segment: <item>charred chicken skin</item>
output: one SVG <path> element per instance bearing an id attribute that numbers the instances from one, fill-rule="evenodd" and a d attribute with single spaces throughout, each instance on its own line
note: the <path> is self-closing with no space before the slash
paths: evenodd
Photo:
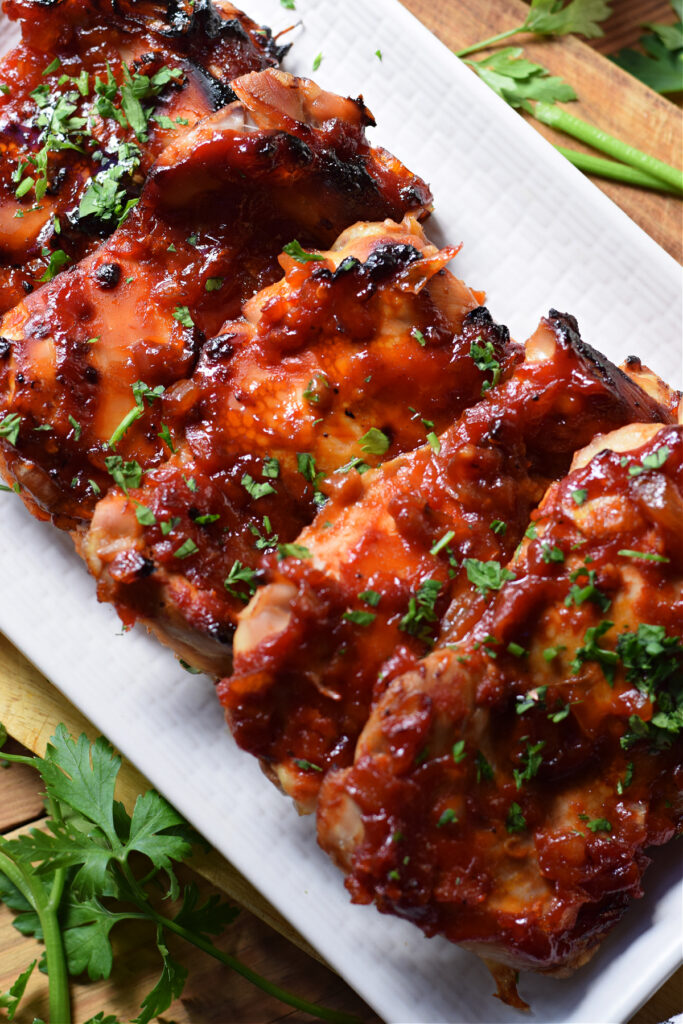
<path id="1" fill-rule="evenodd" d="M 0 454 L 7 483 L 20 485 L 21 496 L 33 512 L 69 529 L 91 517 L 95 502 L 115 481 L 129 488 L 139 485 L 142 472 L 160 463 L 170 450 L 161 392 L 192 374 L 204 341 L 214 336 L 226 318 L 239 316 L 243 301 L 279 276 L 278 254 L 294 238 L 311 247 L 330 244 L 341 230 L 361 217 L 401 217 L 409 208 L 424 216 L 430 205 L 429 189 L 386 152 L 369 148 L 364 131 L 371 118 L 361 101 L 346 100 L 273 69 L 240 78 L 232 84 L 239 100 L 186 132 L 167 147 L 150 173 L 140 201 L 120 228 L 95 252 L 20 302 L 0 324 Z"/>
<path id="2" fill-rule="evenodd" d="M 640 896 L 647 847 L 668 842 L 683 824 L 682 726 L 683 716 L 683 427 L 637 424 L 607 435 L 576 459 L 573 471 L 549 490 L 499 592 L 487 585 L 490 602 L 481 620 L 456 643 L 443 643 L 414 669 L 394 680 L 376 705 L 359 742 L 353 767 L 326 777 L 319 804 L 319 842 L 347 873 L 347 886 L 355 902 L 375 902 L 381 911 L 411 919 L 429 935 L 440 933 L 504 967 L 496 970 L 507 1001 L 516 1000 L 512 968 L 565 972 L 584 963 L 633 898 Z"/>
<path id="3" fill-rule="evenodd" d="M 176 647 L 182 642 L 182 657 L 218 675 L 231 668 L 231 640 L 237 615 L 261 579 L 263 554 L 276 548 L 282 557 L 330 494 L 345 494 L 347 502 L 358 493 L 369 467 L 422 444 L 426 428 L 442 430 L 462 408 L 476 400 L 488 378 L 470 357 L 471 344 L 483 333 L 495 339 L 491 349 L 504 365 L 519 357 L 504 328 L 495 328 L 479 305 L 481 297 L 444 269 L 457 250 L 438 250 L 428 243 L 414 217 L 402 222 L 359 223 L 342 235 L 330 251 L 280 256 L 285 276 L 246 303 L 243 319 L 227 323 L 219 335 L 205 344 L 193 376 L 166 392 L 160 404 L 174 439 L 175 455 L 145 476 L 144 486 L 126 493 L 116 488 L 99 503 L 82 549 L 97 580 L 101 598 L 114 601 L 124 619 L 141 618 Z"/>
<path id="4" fill-rule="evenodd" d="M 500 584 L 506 563 L 522 539 L 530 517 L 550 481 L 567 473 L 575 447 L 590 440 L 595 434 L 637 418 L 658 420 L 669 415 L 664 407 L 580 341 L 573 318 L 552 313 L 527 344 L 524 364 L 501 366 L 506 336 L 481 309 L 465 318 L 465 351 L 471 362 L 489 366 L 483 399 L 439 436 L 432 432 L 429 443 L 345 484 L 322 509 L 315 521 L 297 540 L 299 557 L 265 561 L 268 586 L 259 590 L 241 617 L 236 635 L 234 674 L 220 684 L 218 692 L 237 743 L 261 758 L 265 771 L 305 810 L 312 810 L 324 773 L 350 763 L 371 705 L 391 679 L 415 665 L 441 632 L 457 636 L 479 620 L 485 608 L 484 587 L 473 589 L 471 581 L 489 572 Z M 502 375 L 502 382 L 490 388 L 491 379 Z"/>
<path id="5" fill-rule="evenodd" d="M 53 6 L 26 0 L 5 0 L 4 11 L 22 25 L 22 42 L 0 62 L 0 80 L 6 89 L 0 97 L 0 314 L 40 284 L 95 249 L 102 238 L 111 233 L 137 196 L 148 170 L 169 141 L 235 97 L 229 85 L 234 78 L 276 64 L 282 52 L 269 35 L 229 3 L 200 0 L 195 4 L 101 0 L 69 0 Z"/>

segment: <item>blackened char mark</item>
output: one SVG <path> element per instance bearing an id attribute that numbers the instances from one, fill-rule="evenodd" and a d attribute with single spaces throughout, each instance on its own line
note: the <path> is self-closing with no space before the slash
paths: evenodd
<path id="1" fill-rule="evenodd" d="M 422 258 L 422 253 L 412 245 L 387 243 L 379 246 L 370 254 L 364 264 L 354 257 L 345 258 L 334 272 L 325 267 L 316 267 L 311 275 L 315 280 L 336 282 L 347 281 L 351 278 L 361 286 L 354 293 L 358 299 L 365 299 L 372 295 L 378 286 L 411 264 Z"/>
<path id="2" fill-rule="evenodd" d="M 657 422 L 673 422 L 673 415 L 662 405 L 648 395 L 628 376 L 605 356 L 583 340 L 580 335 L 576 318 L 570 314 L 563 314 L 551 307 L 547 321 L 553 329 L 562 347 L 572 350 L 587 366 L 590 373 L 601 381 L 607 392 L 621 396 L 624 402 L 632 404 L 644 421 Z"/>

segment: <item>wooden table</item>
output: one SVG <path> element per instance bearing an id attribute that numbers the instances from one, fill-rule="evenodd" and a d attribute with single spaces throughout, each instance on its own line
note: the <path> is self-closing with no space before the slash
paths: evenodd
<path id="1" fill-rule="evenodd" d="M 582 99 L 571 110 L 614 134 L 671 163 L 681 164 L 681 112 L 600 56 L 636 42 L 642 21 L 673 21 L 672 10 L 664 0 L 617 0 L 605 37 L 589 46 L 573 38 L 550 42 L 528 41 L 528 53 L 575 85 Z M 369 1009 L 315 954 L 268 903 L 219 855 L 210 852 L 194 864 L 198 875 L 188 871 L 207 892 L 218 887 L 246 908 L 219 944 L 280 985 L 306 998 L 357 1014 L 367 1024 L 377 1020 Z M 191 974 L 182 998 L 174 1003 L 163 1020 L 184 1024 L 262 1024 L 285 1020 L 294 1024 L 307 1018 L 282 1006 L 208 958 L 184 945 L 177 953 Z M 0 715 L 14 739 L 40 754 L 56 724 L 62 720 L 73 732 L 95 732 L 89 723 L 0 635 Z M 158 975 L 158 964 L 151 937 L 137 929 L 118 935 L 115 974 L 106 982 L 74 984 L 74 1020 L 79 1023 L 101 1010 L 129 1020 Z M 518 0 L 490 0 L 485 4 L 468 0 L 402 0 L 449 47 L 456 49 L 522 22 L 525 8 Z M 678 261 L 683 257 L 683 203 L 672 198 L 597 180 L 597 184 Z M 42 804 L 34 773 L 19 765 L 0 772 L 0 831 L 7 833 L 41 820 Z M 22 938 L 11 926 L 11 914 L 0 906 L 0 991 L 6 988 L 37 953 L 34 941 Z M 655 1024 L 683 1010 L 683 973 L 680 969 L 633 1019 L 632 1024 Z M 47 1015 L 46 986 L 42 975 L 33 976 L 17 1024 L 24 1024 Z M 148 786 L 131 765 L 123 769 L 120 797 L 125 803 Z M 551 131 L 534 123 L 546 135 L 559 141 Z"/>

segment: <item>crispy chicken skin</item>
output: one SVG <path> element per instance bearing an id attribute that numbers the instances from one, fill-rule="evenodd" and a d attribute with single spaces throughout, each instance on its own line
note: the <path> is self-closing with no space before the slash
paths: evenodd
<path id="1" fill-rule="evenodd" d="M 0 79 L 9 89 L 0 99 L 0 314 L 11 307 L 44 280 L 52 251 L 64 252 L 72 264 L 97 247 L 101 238 L 113 232 L 119 218 L 112 203 L 97 207 L 80 201 L 92 190 L 91 180 L 111 179 L 112 166 L 130 167 L 115 186 L 135 197 L 150 167 L 167 143 L 203 117 L 235 98 L 229 86 L 233 78 L 276 64 L 281 54 L 267 30 L 262 30 L 231 4 L 201 1 L 196 4 L 102 0 L 70 0 L 48 5 L 28 0 L 5 0 L 4 11 L 22 25 L 22 42 L 0 62 Z M 121 87 L 129 72 L 145 107 L 154 107 L 153 116 L 142 126 Z M 40 196 L 40 169 L 32 164 L 47 147 L 46 193 Z M 157 87 L 154 79 L 164 68 L 175 76 Z M 21 183 L 32 177 L 36 184 L 23 193 Z M 145 75 L 150 88 L 144 93 Z"/>
<path id="2" fill-rule="evenodd" d="M 69 529 L 90 518 L 96 501 L 112 484 L 107 461 L 113 454 L 145 471 L 161 462 L 170 449 L 162 439 L 165 409 L 152 389 L 163 389 L 191 376 L 204 341 L 214 336 L 226 318 L 239 316 L 243 302 L 282 273 L 276 260 L 284 244 L 295 238 L 314 247 L 331 243 L 340 231 L 360 217 L 401 217 L 409 208 L 424 216 L 431 202 L 428 187 L 386 154 L 369 148 L 364 129 L 372 120 L 361 102 L 322 92 L 315 84 L 271 69 L 232 82 L 238 101 L 199 123 L 168 146 L 150 173 L 140 202 L 123 224 L 98 250 L 20 302 L 0 324 L 0 418 L 21 417 L 17 437 L 10 433 L 0 443 L 0 457 L 6 481 L 20 484 L 22 498 L 34 513 Z M 110 440 L 136 403 L 143 414 L 111 445 Z M 146 398 L 132 391 L 138 381 L 146 388 Z"/>
<path id="3" fill-rule="evenodd" d="M 462 634 L 481 617 L 486 601 L 469 583 L 470 559 L 494 563 L 498 570 L 511 558 L 549 481 L 567 472 L 576 446 L 588 442 L 595 434 L 639 417 L 645 420 L 667 416 L 667 410 L 579 340 L 574 319 L 552 312 L 527 343 L 525 363 L 502 370 L 503 380 L 437 439 L 350 482 L 335 494 L 297 541 L 312 556 L 265 563 L 269 585 L 259 591 L 241 617 L 234 643 L 235 662 L 232 677 L 221 682 L 218 692 L 237 743 L 261 758 L 265 770 L 303 810 L 312 810 L 325 771 L 349 764 L 372 703 L 391 679 L 415 664 L 442 630 L 450 636 Z M 466 318 L 466 336 L 482 350 L 490 343 L 492 353 L 501 351 L 501 331 L 481 309 Z M 398 415 L 410 416 L 403 405 Z"/>
<path id="4" fill-rule="evenodd" d="M 507 967 L 565 973 L 587 960 L 633 898 L 640 896 L 647 846 L 668 842 L 683 823 L 682 725 L 683 705 L 683 427 L 639 424 L 606 435 L 599 450 L 580 453 L 569 476 L 551 487 L 534 517 L 534 528 L 508 567 L 514 575 L 492 598 L 482 620 L 455 644 L 442 644 L 414 669 L 393 681 L 374 708 L 359 742 L 353 767 L 327 776 L 317 811 L 319 841 L 345 871 L 351 898 L 413 921 L 429 935 L 439 933 Z M 496 969 L 511 999 L 515 998 L 512 970 Z"/>
<path id="5" fill-rule="evenodd" d="M 492 338 L 492 350 L 505 368 L 520 356 L 504 328 L 494 327 L 476 294 L 444 268 L 458 250 L 438 250 L 428 242 L 414 217 L 402 222 L 361 223 L 346 231 L 331 249 L 304 263 L 284 254 L 279 258 L 286 276 L 251 299 L 244 308 L 245 319 L 230 322 L 204 346 L 194 375 L 167 391 L 161 401 L 162 417 L 174 436 L 175 455 L 145 476 L 144 485 L 127 496 L 117 488 L 99 503 L 82 548 L 103 599 L 114 601 L 126 622 L 138 616 L 193 663 L 223 675 L 231 668 L 231 638 L 238 613 L 260 579 L 264 551 L 293 541 L 329 494 L 345 494 L 347 503 L 361 490 L 364 470 L 422 444 L 427 427 L 442 431 L 463 407 L 475 401 L 488 377 L 470 357 L 471 344 L 483 334 Z M 141 505 L 153 512 L 154 524 L 141 523 L 135 509 Z M 176 553 L 189 539 L 197 549 L 179 561 Z M 382 440 L 374 447 L 366 438 Z"/>

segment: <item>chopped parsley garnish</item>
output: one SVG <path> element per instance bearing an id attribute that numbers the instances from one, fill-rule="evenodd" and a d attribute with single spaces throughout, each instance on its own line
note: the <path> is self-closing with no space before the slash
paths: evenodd
<path id="1" fill-rule="evenodd" d="M 542 757 L 540 753 L 546 742 L 542 740 L 533 745 L 527 742 L 526 746 L 525 763 L 522 769 L 513 769 L 513 775 L 517 789 L 521 788 L 523 782 L 532 780 L 537 774 L 542 763 Z"/>
<path id="2" fill-rule="evenodd" d="M 489 526 L 491 530 L 494 534 L 504 536 L 507 530 L 507 523 L 503 521 L 498 519 L 494 519 Z"/>
<path id="3" fill-rule="evenodd" d="M 262 471 L 262 475 L 264 478 L 277 479 L 280 473 L 280 465 L 277 458 L 269 456 L 265 456 L 263 460 Z"/>
<path id="4" fill-rule="evenodd" d="M 574 489 L 571 493 L 572 498 L 576 505 L 579 506 L 583 504 L 586 500 L 587 496 L 587 488 L 577 488 L 579 489 Z"/>
<path id="5" fill-rule="evenodd" d="M 282 251 L 300 263 L 305 263 L 313 261 L 324 261 L 325 257 L 317 252 L 309 252 L 305 251 L 296 239 L 284 246 Z"/>
<path id="6" fill-rule="evenodd" d="M 427 440 L 430 446 L 435 454 L 439 454 L 441 450 L 441 444 L 435 432 L 431 431 L 427 434 Z"/>
<path id="7" fill-rule="evenodd" d="M 341 474 L 346 474 L 352 469 L 356 469 L 360 476 L 367 472 L 371 467 L 360 458 L 352 458 L 348 463 L 338 469 L 337 472 Z"/>
<path id="8" fill-rule="evenodd" d="M 455 811 L 451 808 L 446 808 L 443 812 L 437 822 L 437 828 L 441 828 L 450 823 L 455 823 L 458 819 Z"/>
<path id="9" fill-rule="evenodd" d="M 527 528 L 524 535 L 528 539 L 537 539 L 537 530 L 536 525 L 533 521 Z"/>
<path id="10" fill-rule="evenodd" d="M 360 446 L 363 451 L 371 454 L 380 455 L 385 453 L 390 448 L 390 441 L 386 434 L 377 428 L 373 427 L 368 430 L 359 441 Z"/>
<path id="11" fill-rule="evenodd" d="M 459 740 L 452 746 L 452 755 L 453 759 L 456 764 L 460 763 L 466 758 L 465 741 L 463 740 Z"/>
<path id="12" fill-rule="evenodd" d="M 136 460 L 132 460 L 124 463 L 120 455 L 113 455 L 105 458 L 105 466 L 116 484 L 120 486 L 125 493 L 128 494 L 128 488 L 139 488 L 142 477 L 142 468 Z"/>
<path id="13" fill-rule="evenodd" d="M 359 593 L 358 598 L 365 603 L 372 607 L 376 607 L 379 605 L 381 598 L 381 594 L 373 590 L 369 589 Z"/>
<path id="14" fill-rule="evenodd" d="M 375 613 L 369 612 L 362 610 L 351 610 L 344 613 L 342 617 L 344 620 L 361 626 L 366 627 L 370 625 L 375 621 L 376 617 Z"/>
<path id="15" fill-rule="evenodd" d="M 435 604 L 442 586 L 441 582 L 430 579 L 424 579 L 421 583 L 416 594 L 409 599 L 409 610 L 400 620 L 399 629 L 420 639 L 424 642 L 429 644 L 433 642 L 431 634 L 431 626 L 437 619 Z"/>
<path id="16" fill-rule="evenodd" d="M 478 750 L 475 756 L 476 776 L 477 783 L 484 781 L 491 781 L 494 777 L 494 771 L 492 766 L 485 757 L 482 752 Z"/>
<path id="17" fill-rule="evenodd" d="M 624 790 L 631 785 L 634 775 L 634 766 L 633 762 L 628 762 L 623 780 L 619 779 L 616 787 L 618 795 L 623 795 Z"/>
<path id="18" fill-rule="evenodd" d="M 175 516 L 170 519 L 159 522 L 162 535 L 167 536 L 175 530 L 181 521 L 180 517 Z"/>
<path id="19" fill-rule="evenodd" d="M 622 549 L 617 552 L 619 556 L 637 559 L 647 560 L 660 563 L 669 563 L 671 560 L 667 557 L 656 553 L 639 551 L 630 549 Z"/>
<path id="20" fill-rule="evenodd" d="M 314 456 L 309 453 L 297 453 L 297 467 L 298 471 L 308 482 L 315 483 L 318 477 L 325 474 L 317 474 Z"/>
<path id="21" fill-rule="evenodd" d="M 628 474 L 631 477 L 639 476 L 648 470 L 652 470 L 661 468 L 667 460 L 670 454 L 670 450 L 667 445 L 663 445 L 650 454 L 643 457 L 642 462 L 638 465 L 633 465 L 629 467 Z"/>
<path id="22" fill-rule="evenodd" d="M 187 538 L 184 542 L 174 553 L 174 557 L 180 559 L 187 558 L 198 551 L 198 547 L 194 541 L 191 538 Z"/>
<path id="23" fill-rule="evenodd" d="M 185 483 L 187 487 L 192 493 L 196 493 L 198 489 L 198 486 L 195 479 L 191 476 L 189 477 L 184 474 L 182 474 Z"/>
<path id="24" fill-rule="evenodd" d="M 288 10 L 295 10 L 295 0 L 279 0 L 282 7 Z"/>
<path id="25" fill-rule="evenodd" d="M 318 53 L 314 59 L 312 65 L 312 69 L 314 72 L 318 70 L 322 62 L 323 58 L 322 53 Z"/>
<path id="26" fill-rule="evenodd" d="M 545 648 L 543 652 L 543 658 L 548 662 L 554 660 L 562 651 L 566 650 L 566 646 L 562 645 Z"/>
<path id="27" fill-rule="evenodd" d="M 410 332 L 412 337 L 416 340 L 421 347 L 426 347 L 426 339 L 423 333 L 417 328 L 413 327 Z"/>
<path id="28" fill-rule="evenodd" d="M 193 518 L 194 522 L 200 525 L 207 525 L 215 522 L 220 519 L 220 514 L 216 513 L 206 513 L 190 517 Z"/>
<path id="29" fill-rule="evenodd" d="M 596 818 L 586 822 L 587 828 L 594 834 L 601 831 L 608 832 L 608 833 L 612 831 L 612 827 L 609 821 L 604 818 Z"/>
<path id="30" fill-rule="evenodd" d="M 225 589 L 234 597 L 246 604 L 255 592 L 256 588 L 257 572 L 251 568 L 242 564 L 239 560 L 235 560 L 224 582 Z M 247 590 L 238 590 L 236 585 L 243 585 Z"/>
<path id="31" fill-rule="evenodd" d="M 382 61 L 383 57 L 381 49 L 377 49 L 375 52 L 375 56 L 381 61 Z"/>
<path id="32" fill-rule="evenodd" d="M 630 729 L 621 739 L 621 745 L 626 749 L 641 739 L 648 739 L 654 749 L 666 749 L 683 729 L 683 645 L 677 636 L 668 636 L 664 627 L 640 623 L 637 632 L 623 632 L 617 640 L 617 652 L 624 665 L 627 680 L 649 697 L 653 705 L 653 716 L 647 723 L 635 714 L 629 718 Z"/>
<path id="33" fill-rule="evenodd" d="M 492 372 L 492 377 L 490 381 L 485 381 L 482 385 L 481 391 L 482 397 L 486 391 L 495 386 L 499 381 L 501 373 L 501 366 L 499 362 L 495 357 L 495 349 L 491 341 L 489 340 L 482 344 L 482 340 L 480 336 L 477 340 L 472 342 L 470 349 L 470 355 L 478 369 L 483 372 Z"/>
<path id="34" fill-rule="evenodd" d="M 462 563 L 466 571 L 468 579 L 485 598 L 490 590 L 500 590 L 506 581 L 516 579 L 515 574 L 502 566 L 498 561 L 490 561 L 486 562 L 471 558 L 465 558 Z"/>
<path id="35" fill-rule="evenodd" d="M 519 716 L 527 711 L 535 707 L 540 707 L 544 706 L 545 697 L 548 687 L 544 685 L 531 690 L 525 695 L 516 697 L 516 711 Z"/>
<path id="36" fill-rule="evenodd" d="M 268 482 L 257 482 L 250 474 L 246 473 L 242 476 L 241 483 L 242 485 L 253 500 L 257 500 L 271 494 L 276 494 L 276 489 Z"/>
<path id="37" fill-rule="evenodd" d="M 506 828 L 509 834 L 519 833 L 525 831 L 527 827 L 527 822 L 518 803 L 513 802 L 509 808 L 506 820 Z"/>
<path id="38" fill-rule="evenodd" d="M 546 541 L 541 540 L 541 548 L 542 558 L 545 563 L 561 563 L 565 561 L 565 556 L 562 550 L 556 546 L 552 546 Z"/>
<path id="39" fill-rule="evenodd" d="M 613 686 L 617 663 L 619 659 L 617 652 L 600 647 L 598 642 L 600 638 L 614 626 L 613 622 L 604 619 L 598 626 L 587 628 L 584 638 L 584 645 L 576 650 L 575 657 L 570 664 L 571 670 L 576 675 L 584 663 L 594 661 L 600 665 L 607 681 Z"/>
<path id="40" fill-rule="evenodd" d="M 176 451 L 169 428 L 166 424 L 162 423 L 161 429 L 157 435 L 168 448 L 173 455 Z"/>
<path id="41" fill-rule="evenodd" d="M 82 429 L 81 424 L 69 413 L 68 419 L 74 431 L 74 440 L 76 441 L 80 440 Z"/>
<path id="42" fill-rule="evenodd" d="M 132 390 L 135 403 L 134 407 L 127 413 L 110 438 L 108 444 L 110 448 L 114 448 L 132 425 L 143 415 L 145 409 L 144 400 L 151 406 L 155 399 L 161 396 L 165 390 L 162 384 L 152 388 L 139 380 L 132 385 Z"/>
<path id="43" fill-rule="evenodd" d="M 321 396 L 321 386 L 329 389 L 330 385 L 323 373 L 319 373 L 309 381 L 306 388 L 302 393 L 302 397 L 308 402 L 312 404 L 319 404 Z"/>
<path id="44" fill-rule="evenodd" d="M 140 503 L 136 503 L 136 518 L 139 523 L 144 526 L 154 526 L 157 521 L 154 512 L 148 507 Z"/>
<path id="45" fill-rule="evenodd" d="M 188 306 L 176 306 L 172 315 L 173 318 L 186 328 L 190 328 L 194 327 L 194 322 L 190 314 Z"/>
<path id="46" fill-rule="evenodd" d="M 205 290 L 208 292 L 216 291 L 221 289 L 224 283 L 224 278 L 220 277 L 211 277 L 206 280 L 205 286 Z"/>
<path id="47" fill-rule="evenodd" d="M 16 446 L 18 438 L 21 421 L 21 416 L 16 413 L 12 413 L 5 416 L 0 423 L 0 437 L 5 438 L 12 446 Z"/>
<path id="48" fill-rule="evenodd" d="M 567 704 L 560 707 L 558 710 L 548 713 L 548 718 L 552 723 L 557 724 L 559 723 L 568 717 L 570 712 L 570 705 Z"/>
<path id="49" fill-rule="evenodd" d="M 291 557 L 301 559 L 309 559 L 313 557 L 311 551 L 305 546 L 295 543 L 285 543 L 277 545 L 279 556 L 281 560 L 287 557 Z"/>
<path id="50" fill-rule="evenodd" d="M 42 251 L 42 255 L 46 257 L 49 256 L 49 260 L 48 265 L 44 273 L 38 280 L 41 282 L 47 282 L 52 280 L 58 273 L 66 263 L 70 261 L 70 257 L 61 249 L 51 251 L 45 246 Z"/>
<path id="51" fill-rule="evenodd" d="M 430 554 L 435 556 L 447 546 L 452 541 L 455 536 L 455 532 L 453 530 L 449 530 L 437 541 L 434 544 L 430 549 Z"/>
<path id="52" fill-rule="evenodd" d="M 513 641 L 507 644 L 507 649 L 509 653 L 516 657 L 522 657 L 527 655 L 528 653 L 524 647 Z"/>
<path id="53" fill-rule="evenodd" d="M 294 758 L 294 764 L 299 768 L 306 771 L 313 771 L 322 772 L 323 768 L 305 759 Z"/>
<path id="54" fill-rule="evenodd" d="M 589 570 L 583 567 L 570 574 L 570 580 L 575 580 L 584 576 L 588 577 L 588 583 L 581 588 L 577 583 L 573 584 L 564 602 L 566 607 L 571 607 L 572 603 L 579 606 L 588 601 L 597 604 L 603 613 L 608 610 L 612 602 L 596 585 L 597 574 L 595 570 Z"/>

